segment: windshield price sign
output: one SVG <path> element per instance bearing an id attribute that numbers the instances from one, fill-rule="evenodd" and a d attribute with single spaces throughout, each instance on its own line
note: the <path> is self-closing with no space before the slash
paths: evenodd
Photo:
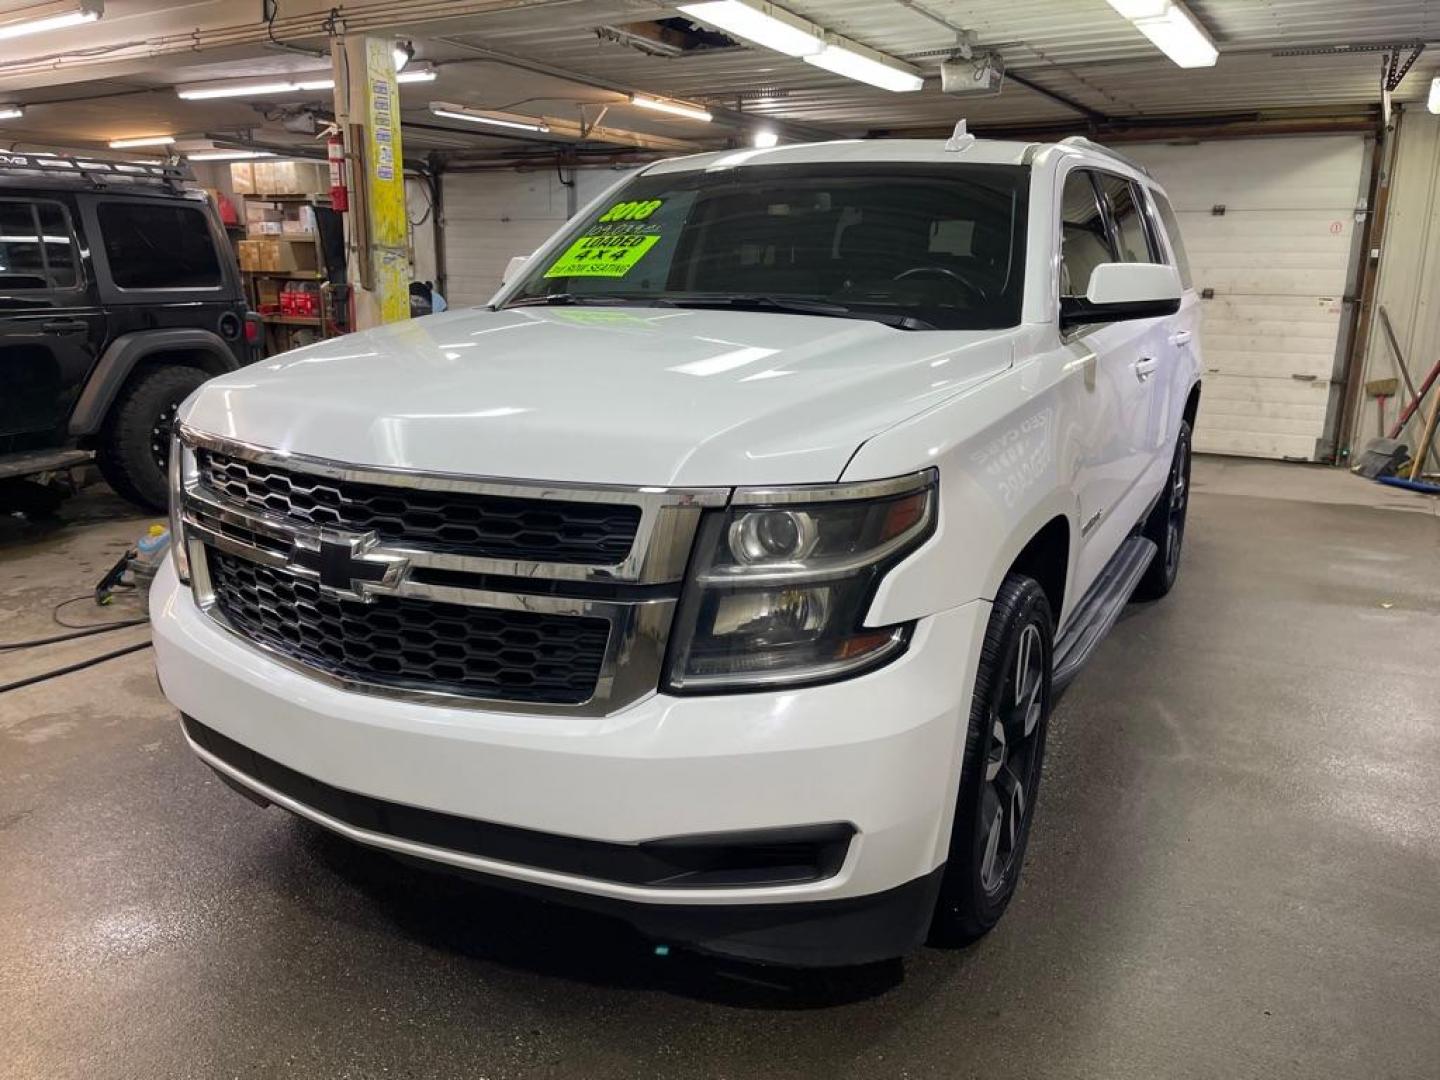
<path id="1" fill-rule="evenodd" d="M 660 238 L 658 234 L 601 234 L 583 236 L 574 242 L 545 273 L 545 278 L 564 277 L 624 277 Z"/>
<path id="2" fill-rule="evenodd" d="M 647 219 L 663 205 L 663 200 L 655 199 L 654 200 L 623 202 L 612 207 L 599 217 L 598 222 L 605 223 L 616 221 L 638 221 Z"/>
<path id="3" fill-rule="evenodd" d="M 661 238 L 654 225 L 641 225 L 662 206 L 663 200 L 620 202 L 610 208 L 597 219 L 586 234 L 575 240 L 544 273 L 545 278 L 572 277 L 623 278 Z"/>

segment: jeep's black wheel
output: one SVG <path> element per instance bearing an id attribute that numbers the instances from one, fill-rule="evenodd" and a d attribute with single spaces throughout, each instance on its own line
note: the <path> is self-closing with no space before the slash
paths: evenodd
<path id="1" fill-rule="evenodd" d="M 1010 574 L 1003 583 L 992 608 L 976 677 L 955 817 L 941 891 L 931 929 L 932 944 L 959 946 L 982 936 L 998 922 L 1016 889 L 1024 856 L 1040 778 L 1051 703 L 1053 620 L 1043 589 L 1031 578 Z"/>
<path id="2" fill-rule="evenodd" d="M 152 369 L 132 378 L 110 410 L 97 447 L 96 462 L 103 476 L 117 493 L 147 510 L 161 512 L 166 511 L 168 499 L 167 473 L 170 435 L 178 407 L 191 392 L 209 377 L 203 372 L 189 367 L 176 366 Z"/>
<path id="3" fill-rule="evenodd" d="M 1191 471 L 1191 434 L 1189 424 L 1182 419 L 1170 471 L 1164 491 L 1142 528 L 1142 535 L 1156 543 L 1157 553 L 1131 595 L 1137 600 L 1155 600 L 1167 595 L 1177 578 L 1185 530 Z"/>

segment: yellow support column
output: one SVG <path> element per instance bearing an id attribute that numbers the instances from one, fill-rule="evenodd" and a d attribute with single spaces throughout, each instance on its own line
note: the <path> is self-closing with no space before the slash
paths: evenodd
<path id="1" fill-rule="evenodd" d="M 350 202 L 346 231 L 357 330 L 409 318 L 409 253 L 399 103 L 393 56 L 393 41 L 387 38 L 351 37 L 335 41 L 331 52 L 336 76 L 335 100 L 337 121 L 343 133 L 349 165 Z"/>

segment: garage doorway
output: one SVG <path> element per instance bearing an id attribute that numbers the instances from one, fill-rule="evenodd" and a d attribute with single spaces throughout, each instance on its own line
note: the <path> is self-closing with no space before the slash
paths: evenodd
<path id="1" fill-rule="evenodd" d="M 1362 134 L 1126 145 L 1124 152 L 1149 168 L 1166 189 L 1179 219 L 1198 290 L 1214 290 L 1203 304 L 1204 401 L 1194 437 L 1197 451 L 1263 458 L 1314 461 L 1331 457 L 1343 386 L 1343 358 L 1349 341 L 1350 321 L 1346 300 L 1356 276 L 1360 227 L 1356 221 L 1368 181 L 1369 139 Z"/>

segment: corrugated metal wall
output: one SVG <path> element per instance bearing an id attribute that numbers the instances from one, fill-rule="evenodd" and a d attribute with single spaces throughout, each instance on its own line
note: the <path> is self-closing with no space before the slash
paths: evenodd
<path id="1" fill-rule="evenodd" d="M 1376 296 L 1377 306 L 1385 306 L 1416 385 L 1440 358 L 1440 179 L 1440 118 L 1417 107 L 1406 108 L 1399 122 L 1396 155 L 1391 171 L 1391 188 Z M 1366 345 L 1364 381 L 1400 376 L 1376 313 Z M 1366 397 L 1361 400 L 1354 447 L 1361 447 L 1377 429 L 1376 400 Z M 1421 432 L 1421 418 L 1434 399 L 1427 396 L 1423 407 L 1401 435 L 1413 449 Z M 1396 417 L 1397 402 L 1389 402 L 1388 418 Z"/>

